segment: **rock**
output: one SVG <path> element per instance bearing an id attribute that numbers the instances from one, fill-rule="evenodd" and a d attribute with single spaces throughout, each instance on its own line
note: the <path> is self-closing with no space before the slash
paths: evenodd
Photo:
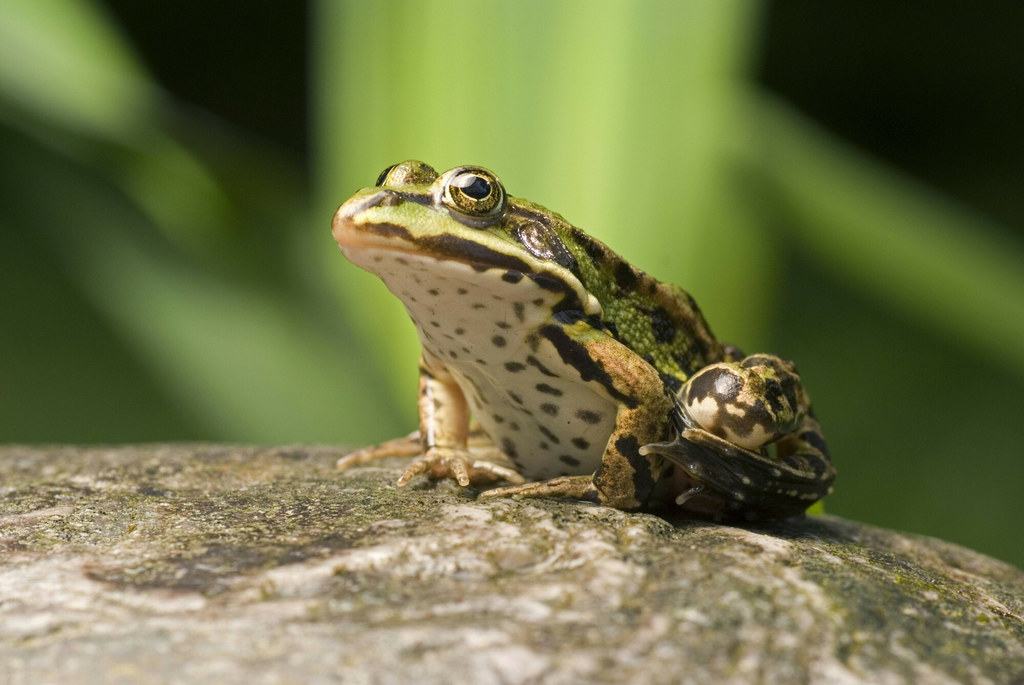
<path id="1" fill-rule="evenodd" d="M 17 684 L 197 682 L 240 683 L 689 683 L 1008 683 L 1024 681 L 1024 574 L 1007 564 L 935 539 L 892 532 L 828 516 L 741 528 L 624 512 L 583 504 L 537 500 L 480 502 L 451 484 L 417 480 L 401 491 L 393 486 L 400 460 L 337 473 L 332 464 L 344 451 L 327 447 L 168 446 L 105 448 L 0 448 L 0 683 Z"/>

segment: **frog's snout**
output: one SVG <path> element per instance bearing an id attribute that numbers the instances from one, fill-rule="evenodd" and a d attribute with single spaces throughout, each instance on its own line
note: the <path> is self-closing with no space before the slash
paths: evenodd
<path id="1" fill-rule="evenodd" d="M 369 223 L 359 218 L 366 212 L 379 207 L 396 205 L 400 203 L 400 199 L 394 192 L 387 189 L 373 188 L 366 189 L 344 203 L 337 209 L 332 220 L 332 234 L 335 240 L 341 245 L 350 244 L 357 241 L 360 229 Z"/>

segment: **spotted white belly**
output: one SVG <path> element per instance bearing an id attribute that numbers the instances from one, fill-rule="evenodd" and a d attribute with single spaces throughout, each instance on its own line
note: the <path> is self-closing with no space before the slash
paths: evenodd
<path id="1" fill-rule="evenodd" d="M 601 394 L 598 384 L 583 382 L 575 368 L 565 363 L 551 343 L 533 333 L 551 320 L 551 314 L 562 295 L 543 288 L 520 274 L 497 268 L 480 270 L 464 263 L 403 252 L 380 250 L 372 268 L 404 305 L 417 327 L 423 348 L 446 366 L 463 392 L 474 415 L 488 435 L 528 480 L 540 480 L 561 475 L 592 474 L 599 466 L 616 419 L 616 405 Z"/>

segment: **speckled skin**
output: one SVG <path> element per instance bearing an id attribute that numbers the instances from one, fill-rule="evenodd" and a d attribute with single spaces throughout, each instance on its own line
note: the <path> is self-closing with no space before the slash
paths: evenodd
<path id="1" fill-rule="evenodd" d="M 829 490 L 833 473 L 806 395 L 791 364 L 766 354 L 747 358 L 716 340 L 692 297 L 680 288 L 658 282 L 552 212 L 527 201 L 508 197 L 494 174 L 479 167 L 460 167 L 440 175 L 423 162 L 410 161 L 388 168 L 373 188 L 362 190 L 340 207 L 333 221 L 334 236 L 347 258 L 378 276 L 405 305 L 421 339 L 419 416 L 421 454 L 399 480 L 401 486 L 418 473 L 454 478 L 463 485 L 502 479 L 521 484 L 487 491 L 484 496 L 513 495 L 571 497 L 631 510 L 667 493 L 692 511 L 778 514 L 804 508 Z M 515 468 L 478 458 L 467 449 L 471 413 L 490 442 Z M 384 454 L 371 447 L 338 463 L 343 468 Z M 757 486 L 745 483 L 747 464 L 756 472 Z M 765 489 L 770 506 L 749 505 Z M 783 512 L 770 511 L 783 499 L 796 500 Z M 764 446 L 774 441 L 780 445 L 778 456 L 769 456 Z M 784 482 L 787 473 L 803 482 L 801 489 Z"/>

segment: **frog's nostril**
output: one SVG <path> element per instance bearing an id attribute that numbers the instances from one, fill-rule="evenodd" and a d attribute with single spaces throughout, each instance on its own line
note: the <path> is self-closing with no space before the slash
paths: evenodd
<path id="1" fill-rule="evenodd" d="M 399 195 L 388 190 L 380 190 L 380 191 L 355 201 L 351 200 L 342 207 L 347 209 L 350 216 L 354 216 L 369 209 L 385 206 L 396 206 L 402 203 L 402 199 Z"/>

